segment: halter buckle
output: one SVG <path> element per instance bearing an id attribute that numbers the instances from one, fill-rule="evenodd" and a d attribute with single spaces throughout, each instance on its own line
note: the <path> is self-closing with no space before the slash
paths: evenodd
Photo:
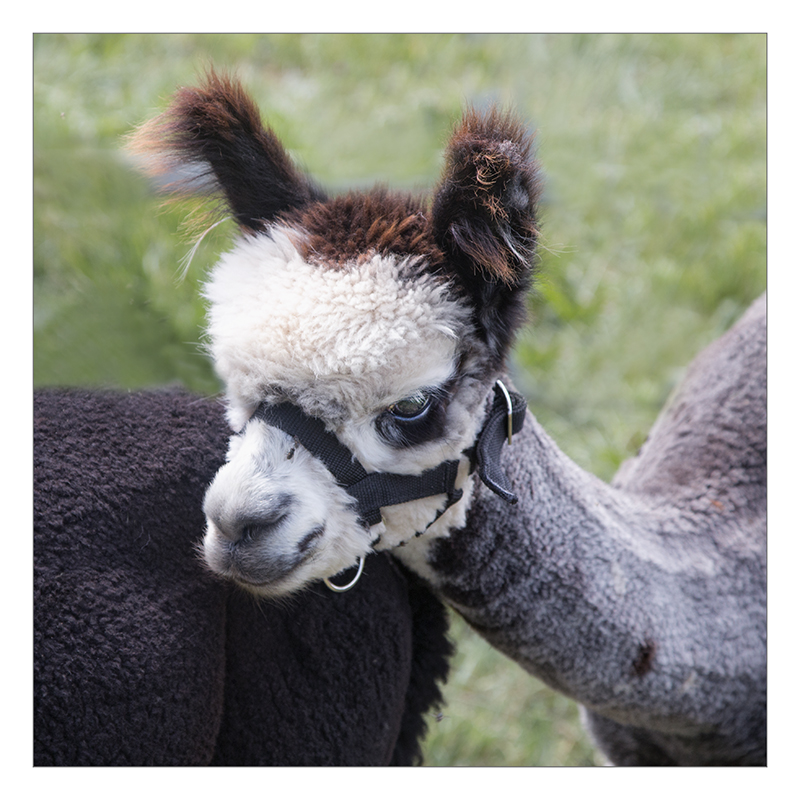
<path id="1" fill-rule="evenodd" d="M 501 390 L 505 398 L 507 406 L 507 436 L 508 444 L 511 446 L 513 430 L 513 413 L 512 402 L 509 391 L 502 381 L 498 380 L 497 379 L 496 384 Z"/>

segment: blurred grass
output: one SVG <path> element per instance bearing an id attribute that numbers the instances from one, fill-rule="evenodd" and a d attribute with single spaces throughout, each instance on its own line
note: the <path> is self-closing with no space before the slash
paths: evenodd
<path id="1" fill-rule="evenodd" d="M 176 381 L 207 395 L 220 389 L 201 348 L 203 311 L 198 286 L 205 271 L 229 241 L 231 226 L 220 226 L 204 240 L 184 281 L 178 281 L 181 260 L 192 246 L 175 235 L 183 220 L 177 210 L 156 215 L 157 201 L 120 150 L 120 137 L 160 109 L 176 86 L 193 82 L 206 63 L 236 70 L 293 156 L 332 190 L 382 181 L 404 189 L 435 183 L 447 134 L 464 103 L 513 105 L 538 134 L 538 152 L 545 180 L 540 277 L 531 305 L 532 324 L 521 338 L 514 360 L 516 380 L 542 423 L 571 457 L 606 480 L 638 447 L 692 354 L 723 331 L 766 286 L 766 36 L 756 35 L 38 35 L 34 47 L 34 384 L 151 387 Z M 592 764 L 597 758 L 578 724 L 576 704 L 549 691 L 472 634 L 463 622 L 454 620 L 453 634 L 459 644 L 441 720 L 431 717 L 425 757 L 428 764 Z"/>

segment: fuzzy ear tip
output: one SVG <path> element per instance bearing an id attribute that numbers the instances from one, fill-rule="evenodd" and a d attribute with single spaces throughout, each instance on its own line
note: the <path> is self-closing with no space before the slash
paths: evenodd
<path id="1" fill-rule="evenodd" d="M 532 157 L 534 133 L 513 111 L 491 107 L 486 110 L 466 109 L 459 124 L 454 129 L 447 148 L 444 181 L 472 187 L 478 193 L 495 192 L 501 187 L 514 187 L 506 197 L 504 202 L 511 208 L 534 213 L 540 190 L 537 164 Z"/>
<path id="2" fill-rule="evenodd" d="M 443 249 L 453 255 L 464 255 L 473 268 L 511 284 L 519 280 L 529 268 L 537 235 L 536 213 L 540 187 L 536 164 L 531 157 L 533 137 L 529 129 L 511 112 L 493 108 L 480 112 L 468 107 L 453 133 L 447 150 L 445 168 L 433 205 L 434 227 Z"/>
<path id="3" fill-rule="evenodd" d="M 492 106 L 484 110 L 479 110 L 474 107 L 469 107 L 465 110 L 459 123 L 454 129 L 451 142 L 456 143 L 460 141 L 470 142 L 474 145 L 481 145 L 488 149 L 495 149 L 502 154 L 523 159 L 529 158 L 534 139 L 533 131 L 525 125 L 520 116 L 510 109 L 504 110 L 497 106 Z"/>

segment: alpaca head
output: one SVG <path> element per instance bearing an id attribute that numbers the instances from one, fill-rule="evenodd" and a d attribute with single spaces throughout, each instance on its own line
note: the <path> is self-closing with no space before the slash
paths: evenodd
<path id="1" fill-rule="evenodd" d="M 506 114 L 467 112 L 449 140 L 442 178 L 431 199 L 415 198 L 378 189 L 330 198 L 295 167 L 273 133 L 261 125 L 256 108 L 237 83 L 211 73 L 201 88 L 180 90 L 167 111 L 138 131 L 134 146 L 150 155 L 154 170 L 182 168 L 192 176 L 180 190 L 203 188 L 218 192 L 243 231 L 239 241 L 213 270 L 204 288 L 209 307 L 208 335 L 214 364 L 225 385 L 232 436 L 226 461 L 206 493 L 204 555 L 209 568 L 263 595 L 280 596 L 351 566 L 370 550 L 394 547 L 421 534 L 438 537 L 464 523 L 471 487 L 469 450 L 482 426 L 487 401 L 523 315 L 536 236 L 534 213 L 538 183 L 529 156 L 530 142 L 522 127 Z M 456 495 L 440 494 L 383 506 L 375 519 L 365 519 L 352 495 L 320 456 L 262 412 L 284 405 L 315 421 L 347 449 L 367 473 L 417 475 L 452 461 Z"/>

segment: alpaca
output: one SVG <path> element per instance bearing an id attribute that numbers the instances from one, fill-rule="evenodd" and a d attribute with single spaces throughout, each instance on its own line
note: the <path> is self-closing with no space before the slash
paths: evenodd
<path id="1" fill-rule="evenodd" d="M 615 764 L 757 764 L 765 762 L 765 508 L 766 504 L 765 309 L 761 298 L 733 330 L 701 354 L 639 455 L 608 486 L 572 463 L 545 434 L 507 379 L 506 360 L 524 312 L 538 233 L 536 211 L 539 183 L 525 128 L 508 113 L 467 111 L 447 144 L 443 174 L 430 200 L 381 189 L 330 197 L 294 165 L 237 81 L 211 73 L 200 88 L 179 90 L 167 111 L 139 129 L 133 142 L 153 173 L 181 168 L 192 177 L 172 189 L 178 194 L 212 190 L 220 194 L 243 235 L 212 271 L 205 287 L 210 353 L 226 388 L 228 420 L 233 430 L 226 460 L 205 495 L 204 557 L 210 569 L 262 597 L 289 596 L 320 577 L 332 588 L 353 590 L 366 554 L 387 550 L 419 576 L 494 646 L 555 689 L 579 701 L 598 746 Z"/>
<path id="2" fill-rule="evenodd" d="M 220 404 L 175 391 L 128 393 L 46 390 L 34 396 L 34 764 L 39 765 L 407 765 L 421 761 L 420 743 L 429 711 L 441 702 L 438 683 L 445 677 L 449 652 L 444 608 L 415 580 L 384 553 L 369 557 L 357 591 L 331 599 L 323 584 L 283 604 L 263 603 L 206 570 L 195 551 L 203 530 L 202 493 L 223 461 L 228 431 Z"/>

